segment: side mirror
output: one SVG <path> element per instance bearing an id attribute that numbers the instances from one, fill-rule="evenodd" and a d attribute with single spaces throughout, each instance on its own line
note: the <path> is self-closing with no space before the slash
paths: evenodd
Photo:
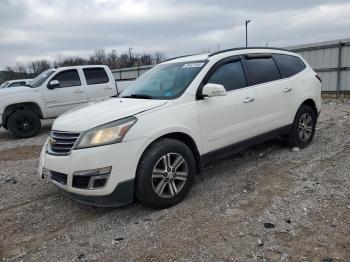
<path id="1" fill-rule="evenodd" d="M 224 86 L 219 84 L 207 83 L 203 88 L 202 93 L 203 97 L 211 97 L 220 96 L 224 96 L 227 94 L 226 90 Z"/>
<path id="2" fill-rule="evenodd" d="M 57 80 L 54 80 L 50 81 L 48 85 L 48 89 L 52 90 L 53 89 L 58 88 L 60 86 L 60 82 Z"/>

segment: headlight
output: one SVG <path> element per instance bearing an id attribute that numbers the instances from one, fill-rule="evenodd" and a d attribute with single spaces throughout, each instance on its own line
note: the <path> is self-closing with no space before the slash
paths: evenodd
<path id="1" fill-rule="evenodd" d="M 84 132 L 79 140 L 75 149 L 80 149 L 84 148 L 100 146 L 105 145 L 121 142 L 126 134 L 136 122 L 137 118 L 133 116 L 123 119 L 119 120 L 97 127 Z"/>

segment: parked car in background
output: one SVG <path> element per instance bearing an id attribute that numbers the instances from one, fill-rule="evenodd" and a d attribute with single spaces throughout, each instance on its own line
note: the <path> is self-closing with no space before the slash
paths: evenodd
<path id="1" fill-rule="evenodd" d="M 36 135 L 39 131 L 41 127 L 41 123 L 40 119 L 46 119 L 55 118 L 63 113 L 83 104 L 104 100 L 117 95 L 118 91 L 114 78 L 110 70 L 107 66 L 93 65 L 83 66 L 64 67 L 47 70 L 32 80 L 28 86 L 23 86 L 15 88 L 8 88 L 0 89 L 0 125 L 9 130 L 12 135 L 17 138 L 28 138 Z"/>
<path id="2" fill-rule="evenodd" d="M 8 88 L 22 86 L 26 86 L 30 84 L 30 82 L 34 79 L 18 79 L 16 80 L 10 80 L 5 82 L 0 85 L 0 88 Z"/>
<path id="3" fill-rule="evenodd" d="M 44 145 L 40 159 L 40 175 L 49 177 L 52 182 L 71 197 L 83 203 L 100 206 L 118 206 L 131 203 L 135 196 L 141 203 L 154 208 L 164 208 L 179 203 L 185 196 L 192 186 L 194 175 L 200 171 L 202 166 L 250 146 L 278 136 L 284 136 L 292 147 L 304 148 L 309 145 L 313 138 L 318 117 L 321 107 L 321 80 L 301 56 L 284 50 L 261 48 L 241 48 L 200 55 L 190 56 L 174 59 L 158 65 L 138 78 L 118 97 L 65 114 L 54 121 L 50 137 Z"/>

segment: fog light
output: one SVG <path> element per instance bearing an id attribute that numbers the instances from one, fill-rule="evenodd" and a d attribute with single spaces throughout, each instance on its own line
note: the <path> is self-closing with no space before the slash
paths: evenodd
<path id="1" fill-rule="evenodd" d="M 73 177 L 72 186 L 76 188 L 85 189 L 99 189 L 103 188 L 106 184 L 108 180 L 112 167 L 103 167 L 105 168 L 94 169 L 90 170 L 76 171 L 73 173 Z"/>
<path id="2" fill-rule="evenodd" d="M 103 168 L 89 170 L 77 171 L 76 170 L 73 174 L 73 176 L 93 176 L 108 175 L 110 174 L 112 167 L 105 167 Z"/>

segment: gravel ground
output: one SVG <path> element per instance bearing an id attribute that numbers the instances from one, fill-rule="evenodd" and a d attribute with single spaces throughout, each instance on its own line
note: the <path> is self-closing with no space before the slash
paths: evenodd
<path id="1" fill-rule="evenodd" d="M 157 211 L 146 208 L 137 203 L 121 208 L 96 208 L 79 204 L 68 199 L 47 181 L 40 180 L 36 173 L 40 148 L 47 136 L 50 128 L 50 122 L 46 122 L 40 136 L 26 140 L 14 140 L 1 128 L 0 136 L 0 258 L 4 261 L 219 261 L 350 261 L 350 101 L 327 100 L 324 106 L 313 143 L 302 151 L 293 151 L 278 139 L 245 151 L 205 169 L 202 176 L 197 177 L 193 189 L 183 202 L 172 208 Z"/>

